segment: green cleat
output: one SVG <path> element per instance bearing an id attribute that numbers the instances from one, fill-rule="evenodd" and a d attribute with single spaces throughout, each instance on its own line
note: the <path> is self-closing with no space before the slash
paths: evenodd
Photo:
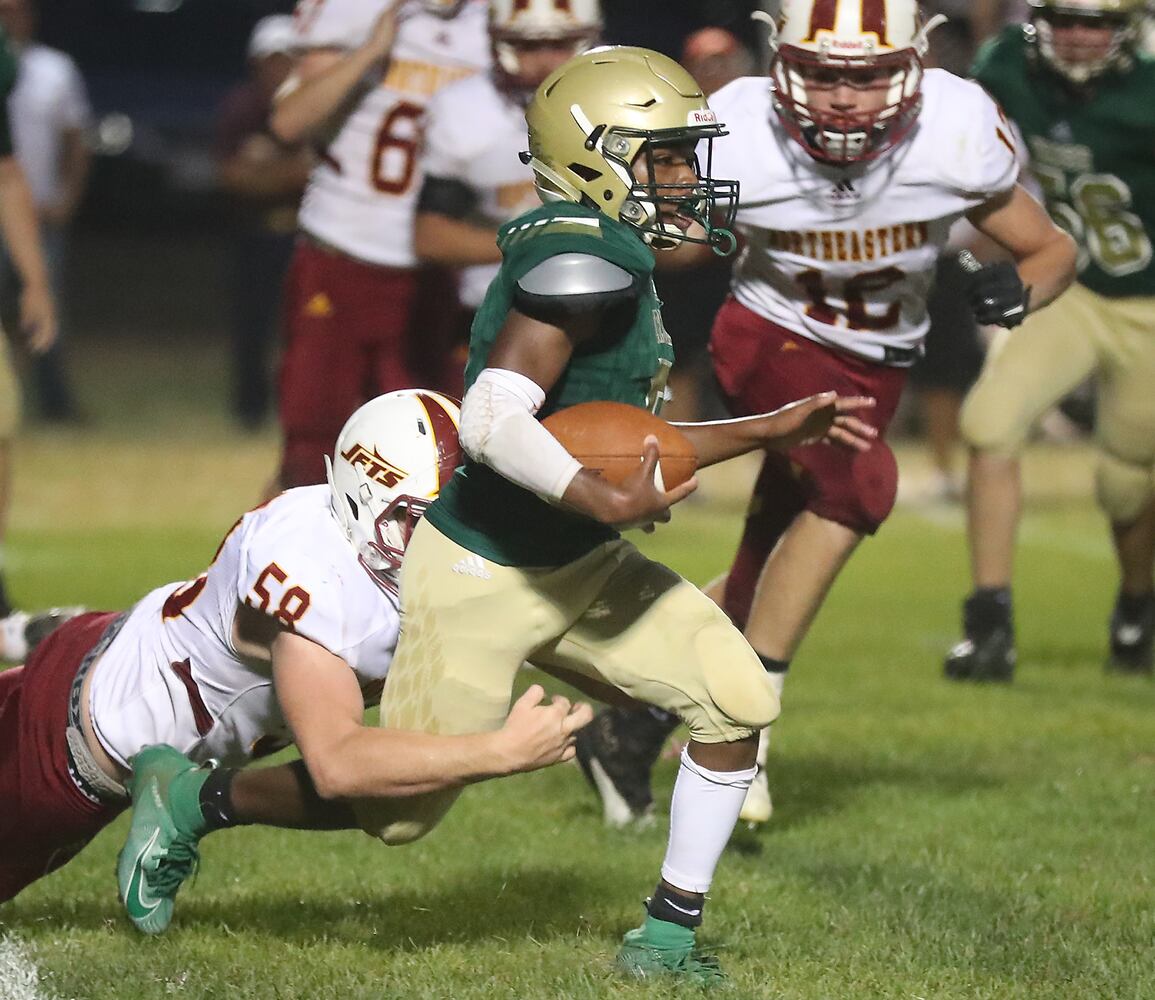
<path id="1" fill-rule="evenodd" d="M 117 872 L 119 894 L 130 919 L 137 929 L 147 934 L 163 934 L 172 920 L 175 897 L 184 881 L 197 870 L 199 863 L 198 843 L 206 828 L 199 804 L 199 791 L 211 770 L 199 766 L 170 746 L 158 745 L 145 748 L 131 759 L 132 773 L 126 784 L 132 796 L 133 814 L 127 840 L 118 857 Z"/>
<path id="2" fill-rule="evenodd" d="M 647 916 L 642 926 L 628 931 L 625 935 L 616 960 L 618 970 L 638 980 L 649 980 L 667 977 L 674 977 L 703 986 L 717 985 L 726 980 L 715 957 L 702 955 L 695 949 L 695 935 L 693 930 Z"/>

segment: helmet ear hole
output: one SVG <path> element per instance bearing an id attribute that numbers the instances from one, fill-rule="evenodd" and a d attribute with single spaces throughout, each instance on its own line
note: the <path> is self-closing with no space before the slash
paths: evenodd
<path id="1" fill-rule="evenodd" d="M 575 162 L 569 165 L 569 170 L 587 182 L 592 182 L 601 176 L 601 172 L 585 164 Z"/>

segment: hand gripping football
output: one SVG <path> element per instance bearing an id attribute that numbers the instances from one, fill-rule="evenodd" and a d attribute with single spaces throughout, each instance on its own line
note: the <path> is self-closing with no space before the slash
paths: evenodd
<path id="1" fill-rule="evenodd" d="M 696 472 L 697 455 L 691 442 L 680 430 L 643 408 L 616 402 L 596 401 L 574 405 L 556 412 L 544 419 L 543 424 L 583 466 L 597 472 L 614 485 L 619 484 L 638 468 L 643 456 L 643 442 L 648 435 L 658 438 L 660 459 L 655 478 L 659 489 L 669 490 L 685 482 Z"/>

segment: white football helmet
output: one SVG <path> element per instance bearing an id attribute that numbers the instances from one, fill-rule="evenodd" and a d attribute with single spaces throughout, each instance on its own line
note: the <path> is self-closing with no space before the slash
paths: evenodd
<path id="1" fill-rule="evenodd" d="M 338 437 L 333 459 L 325 458 L 333 513 L 364 567 L 381 587 L 396 594 L 397 572 L 414 526 L 451 477 L 460 460 L 458 436 L 460 418 L 459 401 L 431 390 L 405 389 L 379 396 L 360 407 L 347 421 Z"/>
<path id="2" fill-rule="evenodd" d="M 839 164 L 875 159 L 899 142 L 913 127 L 921 106 L 921 83 L 929 30 L 946 19 L 939 15 L 924 23 L 916 0 L 783 0 L 777 19 L 756 11 L 754 16 L 770 24 L 771 67 L 770 74 L 777 113 L 790 134 L 816 158 L 824 162 Z M 815 108 L 804 73 L 820 70 L 860 72 L 873 69 L 889 72 L 885 105 L 878 111 L 843 113 Z"/>
<path id="3" fill-rule="evenodd" d="M 576 55 L 595 44 L 599 38 L 603 24 L 599 0 L 489 0 L 489 29 L 494 51 L 495 63 L 501 72 L 511 79 L 520 78 L 523 74 L 518 51 L 518 43 L 545 41 L 573 43 L 571 55 Z"/>

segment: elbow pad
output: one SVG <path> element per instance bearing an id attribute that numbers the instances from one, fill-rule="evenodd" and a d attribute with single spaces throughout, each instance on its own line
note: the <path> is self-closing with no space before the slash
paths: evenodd
<path id="1" fill-rule="evenodd" d="M 545 401 L 545 392 L 530 379 L 519 373 L 503 369 L 485 368 L 466 393 L 461 408 L 460 443 L 467 455 L 474 460 L 489 466 L 514 483 L 548 500 L 559 500 L 582 466 L 534 416 Z"/>

